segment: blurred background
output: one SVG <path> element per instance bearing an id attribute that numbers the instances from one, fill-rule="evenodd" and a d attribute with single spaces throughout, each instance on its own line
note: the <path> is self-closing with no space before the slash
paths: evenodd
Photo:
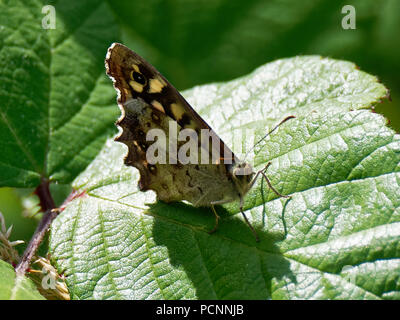
<path id="1" fill-rule="evenodd" d="M 329 0 L 249 0 L 245 1 L 231 0 L 126 0 L 112 1 L 107 1 L 109 11 L 120 31 L 120 41 L 143 56 L 161 71 L 180 91 L 196 85 L 219 81 L 227 81 L 246 74 L 261 65 L 277 59 L 299 55 L 318 55 L 351 61 L 357 64 L 360 69 L 376 76 L 390 89 L 392 101 L 387 100 L 376 106 L 376 111 L 384 115 L 390 121 L 389 125 L 398 132 L 400 131 L 400 0 L 363 0 L 351 1 Z M 20 239 L 28 241 L 36 225 L 35 219 L 27 219 L 22 214 L 30 216 L 39 208 L 31 190 L 0 188 L 0 210 L 5 216 L 7 225 L 14 224 L 13 240 Z M 341 22 L 349 12 L 341 13 L 344 5 L 352 5 L 355 10 L 355 29 L 344 29 Z M 60 201 L 70 191 L 68 186 L 56 186 L 55 195 Z M 105 1 L 87 0 L 84 5 L 93 6 Z M 68 5 L 78 0 L 70 0 Z"/>

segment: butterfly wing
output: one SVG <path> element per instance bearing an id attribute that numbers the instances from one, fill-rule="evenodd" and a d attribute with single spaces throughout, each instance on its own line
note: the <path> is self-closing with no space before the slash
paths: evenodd
<path id="1" fill-rule="evenodd" d="M 208 205 L 213 201 L 218 201 L 228 197 L 233 198 L 238 195 L 231 180 L 230 167 L 238 161 L 233 153 L 170 83 L 152 66 L 138 55 L 122 44 L 114 43 L 108 51 L 105 63 L 107 73 L 111 78 L 118 93 L 118 102 L 122 113 L 117 123 L 122 129 L 121 134 L 115 140 L 127 144 L 129 151 L 124 163 L 139 168 L 141 177 L 139 183 L 140 190 L 152 189 L 157 192 L 158 198 L 167 202 L 174 201 L 187 200 L 198 206 Z M 194 129 L 200 137 L 200 129 L 206 129 L 211 136 L 218 139 L 218 153 L 224 157 L 216 164 L 188 164 L 182 165 L 181 163 L 149 164 L 146 158 L 146 152 L 152 142 L 146 141 L 146 135 L 152 129 L 162 129 L 168 142 L 169 136 L 169 120 L 175 121 L 181 129 Z M 178 143 L 178 148 L 184 143 Z"/>

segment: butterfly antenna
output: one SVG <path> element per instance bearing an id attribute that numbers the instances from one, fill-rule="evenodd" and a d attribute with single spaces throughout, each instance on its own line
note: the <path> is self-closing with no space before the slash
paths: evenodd
<path id="1" fill-rule="evenodd" d="M 290 119 L 292 119 L 296 117 L 292 115 L 290 116 L 289 116 L 284 119 L 271 130 L 266 134 L 258 141 L 254 144 L 252 148 L 246 153 L 244 159 L 246 159 L 249 153 L 254 150 L 256 146 L 260 143 L 268 136 L 277 129 L 277 128 Z"/>

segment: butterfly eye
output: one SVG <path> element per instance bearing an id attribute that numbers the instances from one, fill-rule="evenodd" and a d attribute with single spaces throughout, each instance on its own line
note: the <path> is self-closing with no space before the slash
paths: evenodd
<path id="1" fill-rule="evenodd" d="M 146 79 L 145 78 L 141 73 L 134 71 L 133 71 L 131 75 L 132 79 L 136 82 L 143 85 L 146 83 Z"/>

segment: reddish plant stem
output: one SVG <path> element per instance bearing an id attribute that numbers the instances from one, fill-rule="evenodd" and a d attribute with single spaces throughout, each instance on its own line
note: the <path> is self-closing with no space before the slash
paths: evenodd
<path id="1" fill-rule="evenodd" d="M 67 203 L 78 197 L 85 195 L 85 192 L 78 193 L 74 189 L 71 193 L 60 207 L 56 209 L 55 204 L 50 192 L 49 187 L 49 181 L 44 179 L 43 179 L 40 185 L 36 188 L 34 193 L 39 197 L 40 204 L 42 213 L 44 212 L 43 216 L 30 241 L 20 261 L 15 268 L 16 273 L 19 275 L 24 275 L 28 270 L 32 259 L 36 253 L 45 235 L 54 219 L 58 216 L 59 213 L 63 211 Z"/>
<path id="2" fill-rule="evenodd" d="M 53 220 L 56 218 L 60 211 L 61 210 L 56 209 L 54 201 L 50 193 L 49 186 L 49 181 L 45 180 L 42 180 L 41 184 L 36 188 L 35 193 L 39 196 L 40 204 L 41 208 L 44 213 L 42 218 L 34 234 L 25 250 L 23 255 L 20 261 L 17 265 L 15 269 L 17 275 L 24 275 L 29 267 L 31 261 L 42 241 Z"/>

